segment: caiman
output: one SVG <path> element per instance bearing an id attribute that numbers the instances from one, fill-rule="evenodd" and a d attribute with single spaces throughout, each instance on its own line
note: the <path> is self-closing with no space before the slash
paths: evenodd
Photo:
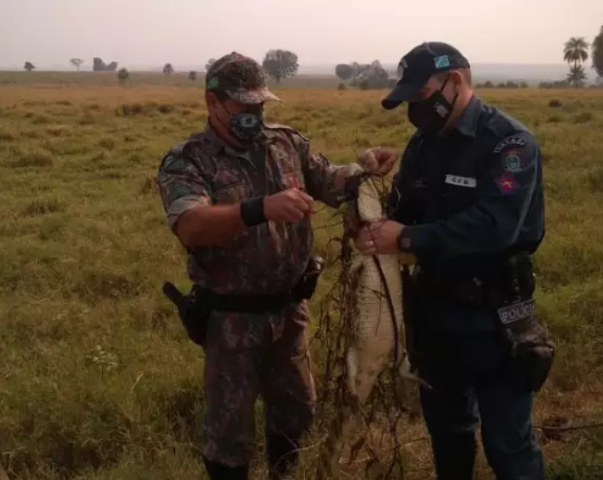
<path id="1" fill-rule="evenodd" d="M 319 460 L 317 475 L 318 479 L 338 476 L 338 464 L 344 442 L 356 424 L 359 407 L 365 404 L 380 374 L 385 368 L 393 354 L 396 369 L 401 377 L 421 382 L 411 371 L 406 347 L 402 308 L 402 283 L 401 266 L 402 254 L 380 254 L 366 256 L 356 252 L 348 269 L 341 278 L 349 283 L 348 294 L 342 300 L 342 320 L 349 338 L 346 354 L 348 401 L 336 406 L 337 411 Z M 344 217 L 344 230 L 355 235 L 364 224 L 384 219 L 384 213 L 375 183 L 369 176 L 364 174 L 360 165 L 355 164 L 355 180 L 348 194 L 348 202 Z"/>

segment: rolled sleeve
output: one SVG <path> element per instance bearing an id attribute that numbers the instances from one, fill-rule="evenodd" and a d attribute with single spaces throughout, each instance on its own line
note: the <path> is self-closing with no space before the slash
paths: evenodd
<path id="1" fill-rule="evenodd" d="M 188 158 L 177 155 L 166 156 L 159 169 L 158 180 L 158 186 L 164 209 L 168 226 L 173 229 L 177 222 L 185 212 L 198 206 L 211 205 L 211 188 L 196 165 Z"/>

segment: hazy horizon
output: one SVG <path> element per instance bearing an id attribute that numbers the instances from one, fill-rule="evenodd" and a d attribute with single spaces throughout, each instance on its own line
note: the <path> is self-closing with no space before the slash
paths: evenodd
<path id="1" fill-rule="evenodd" d="M 603 24 L 603 2 L 599 0 L 533 0 L 529 3 L 518 0 L 508 0 L 503 10 L 498 11 L 486 2 L 467 0 L 458 8 L 443 0 L 433 0 L 426 9 L 424 5 L 406 6 L 393 0 L 379 0 L 353 5 L 342 0 L 307 0 L 303 3 L 268 0 L 257 0 L 251 5 L 240 0 L 225 2 L 214 0 L 172 0 L 166 3 L 155 0 L 0 0 L 0 68 L 21 69 L 25 61 L 31 61 L 39 69 L 73 69 L 68 60 L 73 57 L 85 59 L 82 70 L 91 70 L 92 57 L 99 56 L 107 63 L 114 61 L 129 68 L 156 68 L 167 62 L 177 65 L 205 65 L 208 59 L 236 50 L 260 60 L 268 49 L 285 48 L 298 54 L 301 74 L 309 66 L 322 66 L 353 61 L 367 63 L 377 58 L 384 64 L 395 64 L 408 49 L 425 40 L 443 40 L 455 45 L 475 64 L 546 66 L 563 66 L 562 52 L 564 41 L 573 36 L 584 36 L 590 43 Z M 590 58 L 585 66 L 590 72 Z"/>

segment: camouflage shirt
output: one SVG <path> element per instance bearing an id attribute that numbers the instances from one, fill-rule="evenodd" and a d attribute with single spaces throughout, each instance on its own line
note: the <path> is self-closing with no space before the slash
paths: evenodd
<path id="1" fill-rule="evenodd" d="M 262 195 L 270 195 L 286 189 L 296 187 L 305 191 L 315 199 L 337 208 L 342 200 L 344 184 L 349 171 L 346 165 L 333 165 L 322 155 L 311 152 L 308 139 L 292 128 L 278 125 L 267 125 L 253 149 L 239 152 L 222 141 L 209 125 L 202 132 L 191 136 L 188 141 L 173 147 L 164 158 L 159 169 L 158 182 L 168 224 L 171 228 L 185 211 L 199 205 L 217 205 L 236 204 L 247 198 Z M 293 224 L 268 222 L 242 231 L 227 245 L 198 248 L 195 256 L 189 254 L 188 271 L 191 281 L 219 293 L 259 294 L 276 293 L 292 287 L 304 272 L 313 244 L 313 234 L 309 217 Z"/>

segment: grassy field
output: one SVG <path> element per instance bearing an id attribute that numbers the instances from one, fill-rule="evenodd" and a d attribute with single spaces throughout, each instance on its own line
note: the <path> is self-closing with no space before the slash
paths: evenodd
<path id="1" fill-rule="evenodd" d="M 0 87 L 0 314 L 0 459 L 11 479 L 156 480 L 204 478 L 196 450 L 200 431 L 202 352 L 187 340 L 173 309 L 159 291 L 164 279 L 186 286 L 183 255 L 175 238 L 167 230 L 154 180 L 161 157 L 171 144 L 204 127 L 203 89 L 197 86 L 135 84 L 131 87 L 99 86 L 90 80 L 74 86 L 73 76 L 49 78 L 27 74 L 28 84 Z M 539 312 L 546 319 L 560 350 L 550 381 L 537 399 L 537 425 L 583 425 L 603 418 L 603 209 L 603 90 L 542 91 L 528 90 L 478 92 L 484 99 L 516 116 L 536 132 L 544 151 L 548 234 L 537 258 Z M 365 148 L 379 144 L 402 148 L 412 131 L 402 111 L 384 112 L 378 103 L 384 93 L 284 87 L 276 90 L 286 103 L 269 107 L 269 119 L 299 127 L 333 162 L 347 162 Z M 551 432 L 539 430 L 552 480 L 603 479 L 603 430 L 592 429 Z M 411 420 L 403 433 L 409 480 L 430 479 L 431 461 L 421 421 Z M 339 228 L 317 229 L 317 250 L 329 254 L 325 240 Z M 481 457 L 478 479 L 492 479 Z M 318 228 L 329 221 L 329 212 L 323 211 L 314 222 Z M 317 449 L 308 447 L 303 462 L 311 464 Z M 321 292 L 327 291 L 333 272 L 323 278 Z M 550 100 L 561 100 L 561 107 L 549 107 Z M 320 294 L 312 304 L 316 313 Z"/>

